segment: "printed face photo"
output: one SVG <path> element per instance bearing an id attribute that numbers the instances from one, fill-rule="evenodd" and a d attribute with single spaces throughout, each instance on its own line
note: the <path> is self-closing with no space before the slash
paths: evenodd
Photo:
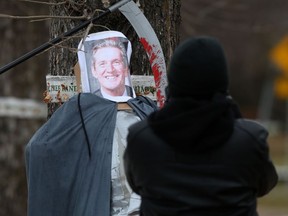
<path id="1" fill-rule="evenodd" d="M 127 101 L 129 99 L 136 96 L 133 88 L 131 82 L 129 66 L 130 58 L 132 50 L 130 41 L 120 32 L 110 31 L 106 31 L 88 35 L 87 39 L 79 44 L 78 58 L 81 72 L 81 76 L 82 92 L 89 92 L 101 97 L 111 100 L 119 102 Z"/>
<path id="2" fill-rule="evenodd" d="M 112 96 L 123 96 L 125 89 L 125 79 L 128 74 L 128 69 L 126 64 L 124 61 L 123 56 L 120 49 L 116 47 L 104 47 L 96 50 L 93 54 L 92 59 L 93 57 L 92 64 L 92 73 L 97 80 L 100 84 L 103 91 Z"/>

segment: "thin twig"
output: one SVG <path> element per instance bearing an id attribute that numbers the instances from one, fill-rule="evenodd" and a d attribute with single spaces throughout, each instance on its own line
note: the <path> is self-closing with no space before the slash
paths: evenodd
<path id="1" fill-rule="evenodd" d="M 81 3 L 73 2 L 71 0 L 67 0 L 62 2 L 55 3 L 49 2 L 45 2 L 33 0 L 17 0 L 20 1 L 34 3 L 40 4 L 53 5 L 62 5 L 67 3 L 67 1 L 70 5 L 71 4 L 79 6 L 82 6 L 86 3 L 85 0 Z"/>
<path id="2" fill-rule="evenodd" d="M 47 18 L 52 19 L 85 19 L 88 17 L 84 16 L 57 16 L 43 15 L 27 16 L 16 16 L 4 14 L 0 14 L 0 18 L 4 18 L 17 19 L 49 19 Z"/>
<path id="3" fill-rule="evenodd" d="M 20 1 L 34 3 L 40 4 L 53 5 L 61 5 L 66 3 L 66 1 L 62 2 L 55 3 L 49 2 L 43 2 L 32 0 L 18 0 Z"/>
<path id="4" fill-rule="evenodd" d="M 90 23 L 87 27 L 83 36 L 82 43 L 81 44 L 81 48 L 83 43 L 86 39 L 87 37 L 87 35 L 88 35 L 90 31 L 93 26 L 93 23 Z"/>
<path id="5" fill-rule="evenodd" d="M 88 34 L 89 34 L 90 31 L 93 26 L 93 25 L 92 21 L 87 27 L 83 36 L 82 41 L 81 39 L 80 51 L 82 49 L 83 43 L 86 39 Z M 98 9 L 95 9 L 93 12 L 92 16 L 94 16 L 96 12 L 102 11 Z"/>
<path id="6" fill-rule="evenodd" d="M 72 38 L 71 36 L 66 38 L 65 38 L 60 42 L 56 44 L 52 44 L 52 46 L 50 47 L 45 50 L 44 50 L 36 55 L 37 56 L 42 54 L 54 48 L 63 48 L 67 49 L 66 48 L 70 51 L 72 52 L 76 52 L 77 50 L 74 48 L 69 47 L 61 45 L 63 43 L 71 39 Z M 78 34 L 80 34 L 79 32 Z"/>
<path id="7" fill-rule="evenodd" d="M 107 30 L 112 30 L 107 27 L 108 26 L 94 24 L 90 23 L 85 31 L 86 32 L 82 35 L 84 36 L 81 36 L 81 45 L 79 47 L 81 48 L 76 51 L 85 51 L 81 49 L 83 48 L 82 47 L 83 43 L 86 39 L 92 27 L 101 27 L 106 29 Z M 80 34 L 82 34 L 81 32 Z"/>

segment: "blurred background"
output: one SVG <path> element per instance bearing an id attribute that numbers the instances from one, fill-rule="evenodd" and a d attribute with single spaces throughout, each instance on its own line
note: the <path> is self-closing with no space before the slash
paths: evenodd
<path id="1" fill-rule="evenodd" d="M 270 133 L 269 141 L 272 160 L 275 162 L 280 179 L 278 184 L 272 192 L 259 200 L 258 210 L 261 216 L 284 216 L 288 214 L 288 103 L 288 0 L 181 0 L 181 11 L 182 21 L 180 33 L 181 41 L 192 35 L 208 35 L 216 37 L 223 44 L 228 60 L 230 75 L 230 86 L 231 94 L 238 103 L 245 117 L 258 120 L 268 128 Z M 24 161 L 24 148 L 37 129 L 46 121 L 47 108 L 43 100 L 43 94 L 46 89 L 46 82 L 45 78 L 48 72 L 48 54 L 44 53 L 21 64 L 0 76 L 0 216 L 15 216 L 26 215 L 27 194 Z M 0 36 L 1 46 L 0 65 L 2 66 L 12 61 L 49 40 L 49 27 L 47 21 L 35 22 L 31 23 L 27 20 L 4 19 L 0 18 Z M 0 13 L 18 15 L 49 14 L 49 6 L 35 4 L 28 4 L 24 2 L 11 0 L 1 0 L 0 5 Z"/>
<path id="2" fill-rule="evenodd" d="M 181 0 L 182 6 L 181 12 L 182 24 L 180 33 L 182 41 L 191 35 L 208 35 L 216 37 L 223 44 L 228 60 L 230 75 L 230 89 L 232 97 L 237 101 L 245 117 L 258 120 L 268 128 L 270 133 L 269 141 L 272 160 L 275 162 L 280 179 L 279 183 L 269 194 L 264 197 L 259 199 L 258 208 L 260 216 L 288 216 L 288 121 L 288 12 L 288 1 L 284 0 L 220 0 L 216 1 L 206 0 Z"/>

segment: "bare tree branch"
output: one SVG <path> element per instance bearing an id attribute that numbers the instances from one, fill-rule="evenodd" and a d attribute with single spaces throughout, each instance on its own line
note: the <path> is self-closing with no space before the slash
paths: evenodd
<path id="1" fill-rule="evenodd" d="M 66 0 L 61 2 L 55 3 L 50 2 L 46 2 L 34 0 L 17 0 L 20 1 L 34 3 L 39 4 L 54 5 L 61 5 L 65 4 L 69 3 L 68 4 L 81 6 L 85 4 L 86 1 L 84 0 L 80 3 L 75 2 L 70 0 Z"/>
<path id="2" fill-rule="evenodd" d="M 54 19 L 87 19 L 87 16 L 55 16 L 43 15 L 27 16 L 16 16 L 5 14 L 0 14 L 0 18 L 4 18 L 17 19 L 46 19 L 50 18 L 49 19 L 53 18 Z"/>
<path id="3" fill-rule="evenodd" d="M 34 3 L 40 4 L 53 5 L 61 5 L 67 3 L 67 1 L 59 2 L 58 3 L 44 2 L 40 1 L 42 2 L 39 1 L 33 0 L 18 0 L 20 1 Z"/>

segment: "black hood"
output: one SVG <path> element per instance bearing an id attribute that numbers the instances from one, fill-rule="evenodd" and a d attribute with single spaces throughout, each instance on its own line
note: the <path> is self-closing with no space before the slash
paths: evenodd
<path id="1" fill-rule="evenodd" d="M 193 37 L 185 41 L 178 46 L 172 56 L 168 71 L 168 86 L 169 94 L 173 97 L 180 97 L 207 98 L 211 98 L 216 92 L 227 93 L 228 89 L 228 76 L 226 60 L 223 49 L 220 44 L 215 38 L 205 36 L 201 37 Z"/>
<path id="2" fill-rule="evenodd" d="M 216 94 L 212 100 L 194 100 L 190 98 L 173 98 L 160 110 L 150 115 L 148 119 L 149 124 L 155 133 L 158 135 L 174 148 L 186 152 L 198 152 L 211 150 L 225 143 L 231 135 L 233 131 L 234 120 L 241 116 L 238 108 L 234 102 L 226 96 L 222 94 Z"/>

